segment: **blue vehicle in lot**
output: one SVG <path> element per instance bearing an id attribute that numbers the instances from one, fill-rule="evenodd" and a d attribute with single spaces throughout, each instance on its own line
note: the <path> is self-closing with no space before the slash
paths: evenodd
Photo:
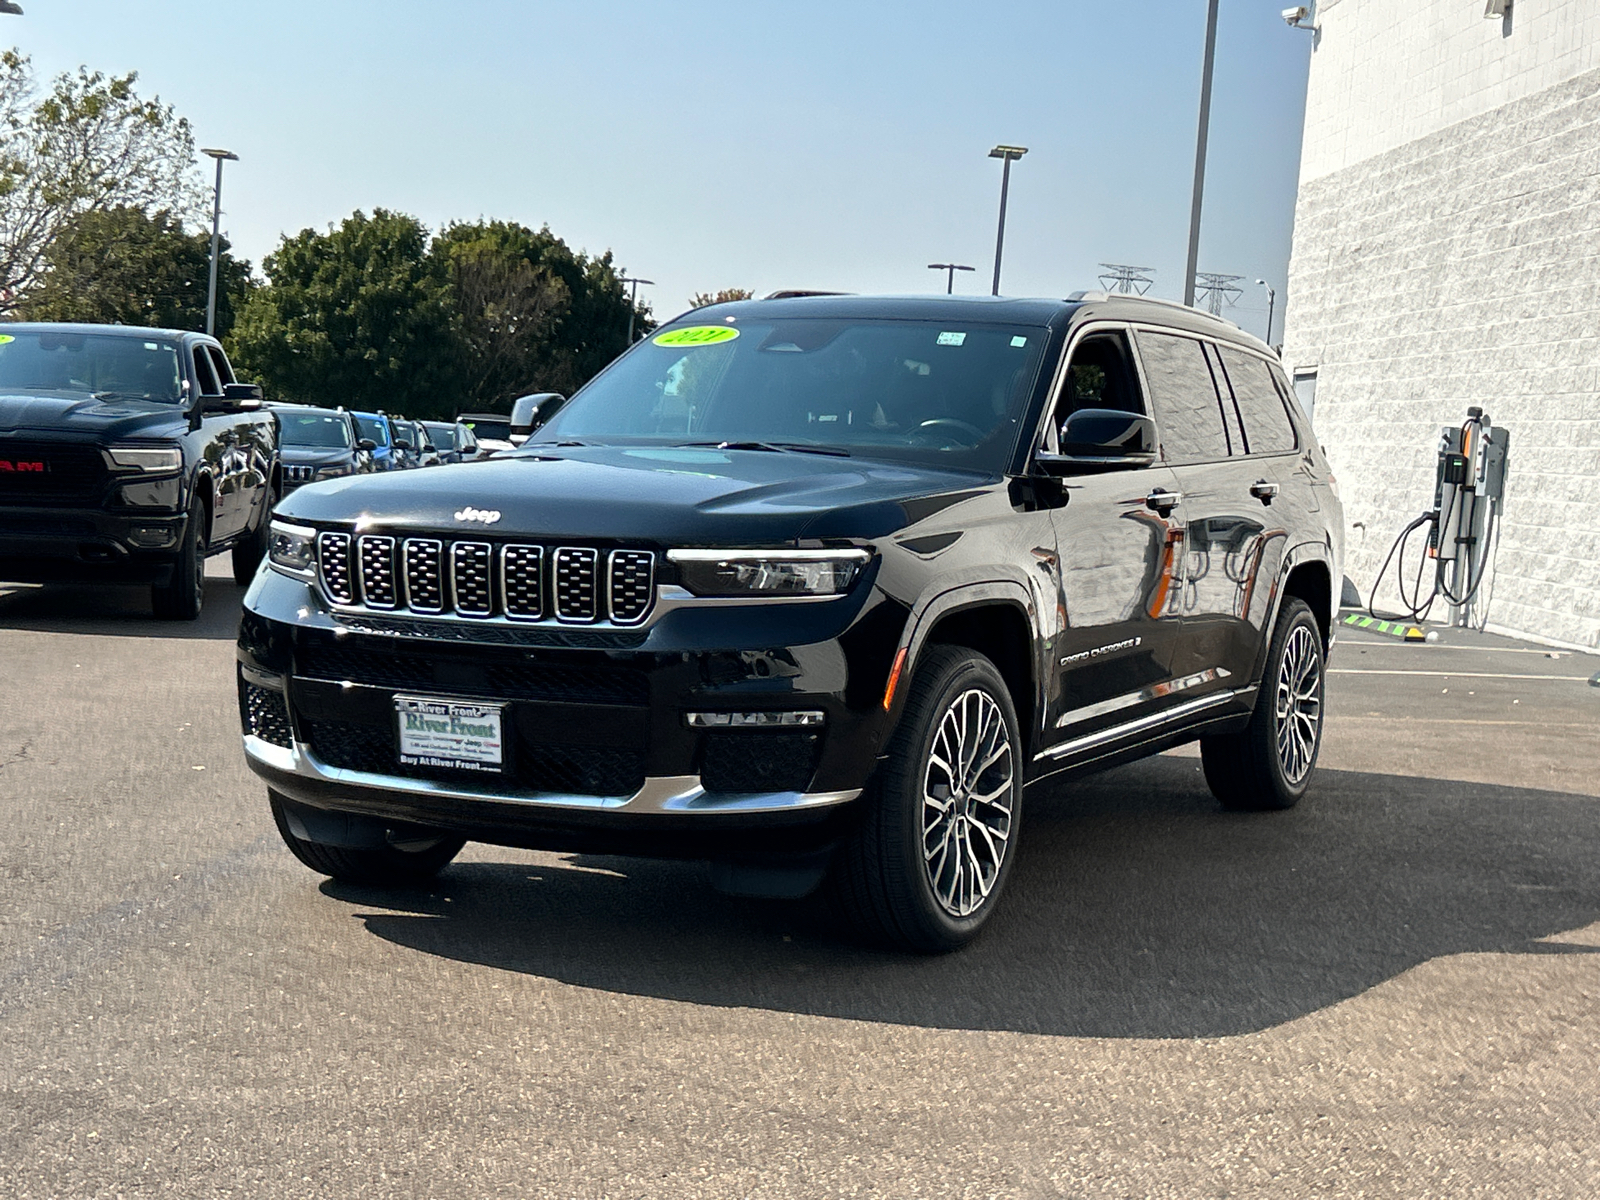
<path id="1" fill-rule="evenodd" d="M 383 413 L 352 412 L 358 426 L 361 438 L 373 442 L 374 448 L 371 452 L 374 471 L 396 470 L 401 464 L 393 446 L 394 437 L 388 417 Z"/>

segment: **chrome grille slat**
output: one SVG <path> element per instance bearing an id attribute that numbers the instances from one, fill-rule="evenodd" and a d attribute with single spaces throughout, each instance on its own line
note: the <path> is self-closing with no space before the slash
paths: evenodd
<path id="1" fill-rule="evenodd" d="M 369 607 L 394 610 L 398 603 L 395 567 L 396 538 L 384 535 L 365 535 L 358 538 L 358 564 L 363 602 Z"/>
<path id="2" fill-rule="evenodd" d="M 632 550 L 617 550 L 610 553 L 607 589 L 607 606 L 611 620 L 618 624 L 632 624 L 644 618 L 650 608 L 654 593 L 654 555 L 648 552 Z"/>
<path id="3" fill-rule="evenodd" d="M 491 575 L 492 550 L 489 544 L 477 542 L 454 542 L 451 548 L 451 579 L 455 611 L 461 615 L 479 617 L 491 616 L 493 609 L 493 593 Z"/>
<path id="4" fill-rule="evenodd" d="M 524 620 L 535 620 L 543 616 L 542 546 L 515 544 L 502 546 L 501 555 L 501 586 L 503 611 L 507 617 Z"/>
<path id="5" fill-rule="evenodd" d="M 331 599 L 338 603 L 351 604 L 355 601 L 352 575 L 350 569 L 350 538 L 348 534 L 324 532 L 319 535 L 317 541 L 320 572 L 324 589 Z"/>
<path id="6" fill-rule="evenodd" d="M 561 547 L 555 550 L 553 575 L 555 616 L 560 621 L 574 623 L 591 623 L 599 618 L 597 594 L 598 551 L 589 548 Z"/>
<path id="7" fill-rule="evenodd" d="M 404 556 L 407 607 L 416 612 L 425 613 L 441 613 L 444 608 L 443 567 L 442 562 L 443 543 L 434 539 L 405 539 L 403 552 Z"/>

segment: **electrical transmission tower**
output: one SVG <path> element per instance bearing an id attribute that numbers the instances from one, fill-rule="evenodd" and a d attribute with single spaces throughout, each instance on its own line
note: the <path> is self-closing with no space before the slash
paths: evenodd
<path id="1" fill-rule="evenodd" d="M 1153 283 L 1154 268 L 1108 263 L 1100 263 L 1107 271 L 1098 277 L 1104 288 L 1109 292 L 1145 295 Z"/>
<path id="2" fill-rule="evenodd" d="M 1243 295 L 1241 289 L 1232 285 L 1243 276 L 1201 272 L 1196 272 L 1195 280 L 1197 292 L 1197 300 L 1214 315 L 1220 315 L 1225 302 L 1231 305 Z"/>

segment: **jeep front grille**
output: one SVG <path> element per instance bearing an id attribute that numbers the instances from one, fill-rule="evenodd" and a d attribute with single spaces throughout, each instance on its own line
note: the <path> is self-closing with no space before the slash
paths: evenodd
<path id="1" fill-rule="evenodd" d="M 320 533 L 317 539 L 318 577 L 326 597 L 338 606 L 484 619 L 501 618 L 515 622 L 552 621 L 567 624 L 639 625 L 648 617 L 655 600 L 656 555 L 651 551 L 459 540 L 372 534 Z"/>

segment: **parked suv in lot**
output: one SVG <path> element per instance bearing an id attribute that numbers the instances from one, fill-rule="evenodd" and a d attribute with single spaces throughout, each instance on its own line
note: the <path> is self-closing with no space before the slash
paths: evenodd
<path id="1" fill-rule="evenodd" d="M 354 416 L 346 410 L 289 404 L 272 404 L 280 424 L 282 492 L 287 493 L 307 483 L 374 471 L 372 454 L 376 443 L 361 437 Z"/>
<path id="2" fill-rule="evenodd" d="M 1342 559 L 1342 510 L 1328 469 L 1268 348 L 1229 323 L 1172 304 L 1083 294 L 1070 300 L 824 297 L 739 302 L 698 310 L 627 351 L 516 452 L 442 471 L 338 481 L 302 489 L 279 508 L 269 562 L 247 595 L 238 651 L 244 744 L 290 850 L 316 871 L 354 881 L 397 883 L 431 876 L 470 838 L 514 846 L 709 859 L 714 883 L 738 894 L 801 895 L 826 879 L 848 910 L 879 940 L 926 952 L 950 949 L 972 937 L 993 911 L 1017 854 L 1027 788 L 1200 739 L 1207 782 L 1230 809 L 1288 808 L 1304 794 L 1321 738 L 1324 665 Z"/>
<path id="3" fill-rule="evenodd" d="M 269 515 L 280 488 L 276 417 L 262 407 L 259 386 L 238 383 L 218 342 L 201 334 L 122 326 L 17 323 L 0 325 L 0 582 L 148 582 L 157 617 L 193 620 L 201 609 L 205 557 L 231 549 L 236 580 L 248 583 L 265 552 Z"/>

